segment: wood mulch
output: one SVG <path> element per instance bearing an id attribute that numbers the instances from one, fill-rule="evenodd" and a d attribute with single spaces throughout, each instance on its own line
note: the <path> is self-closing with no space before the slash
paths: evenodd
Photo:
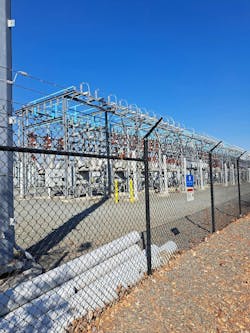
<path id="1" fill-rule="evenodd" d="M 224 229 L 206 238 L 204 242 L 179 255 L 167 265 L 159 270 L 136 286 L 118 302 L 106 310 L 86 327 L 80 319 L 74 323 L 74 332 L 109 333 L 186 333 L 190 332 L 205 333 L 250 333 L 250 215 L 232 223 Z"/>

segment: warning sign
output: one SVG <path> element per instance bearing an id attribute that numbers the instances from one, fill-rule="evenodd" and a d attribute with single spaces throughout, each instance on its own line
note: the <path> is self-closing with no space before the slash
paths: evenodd
<path id="1" fill-rule="evenodd" d="M 187 201 L 193 201 L 194 199 L 194 189 L 192 188 L 187 188 Z"/>

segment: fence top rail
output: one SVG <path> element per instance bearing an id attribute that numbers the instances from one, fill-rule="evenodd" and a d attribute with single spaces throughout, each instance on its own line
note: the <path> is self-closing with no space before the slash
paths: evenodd
<path id="1" fill-rule="evenodd" d="M 70 151 L 41 149 L 35 148 L 26 147 L 12 146 L 6 146 L 0 145 L 0 151 L 18 152 L 23 153 L 41 154 L 52 155 L 71 156 L 78 157 L 97 158 L 101 159 L 118 160 L 132 161 L 139 162 L 144 162 L 144 158 L 137 158 L 129 157 L 123 156 L 125 157 L 110 155 L 111 156 L 106 155 L 96 154 L 85 153 Z"/>

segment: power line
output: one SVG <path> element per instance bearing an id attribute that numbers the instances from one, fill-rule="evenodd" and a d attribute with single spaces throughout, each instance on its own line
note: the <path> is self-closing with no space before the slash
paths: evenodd
<path id="1" fill-rule="evenodd" d="M 58 83 L 43 79 L 32 75 L 26 72 L 21 71 L 13 69 L 14 68 L 8 68 L 4 66 L 0 65 L 0 68 L 7 69 L 5 70 L 11 71 L 11 72 L 16 74 L 19 73 L 26 77 L 30 78 L 30 79 L 38 81 L 44 84 L 45 84 L 60 88 L 60 89 L 64 89 L 68 86 L 66 84 L 65 86 L 58 84 Z"/>
<path id="2" fill-rule="evenodd" d="M 26 86 L 21 85 L 14 82 L 14 84 L 12 81 L 0 79 L 0 81 L 8 84 L 14 85 L 15 88 L 19 88 L 33 92 L 38 93 L 41 95 L 44 95 L 42 96 L 49 94 L 47 93 L 39 90 L 33 89 L 35 88 L 30 88 Z"/>
<path id="3" fill-rule="evenodd" d="M 24 106 L 25 104 L 25 102 L 21 103 L 22 102 L 18 102 L 12 99 L 12 100 L 0 98 L 1 101 L 9 102 L 10 103 L 19 105 Z"/>
<path id="4" fill-rule="evenodd" d="M 45 95 L 49 94 L 48 93 L 42 92 L 42 91 L 27 87 L 23 86 L 19 84 L 16 84 L 15 82 L 15 87 L 18 88 L 33 92 L 37 93 L 44 96 Z"/>

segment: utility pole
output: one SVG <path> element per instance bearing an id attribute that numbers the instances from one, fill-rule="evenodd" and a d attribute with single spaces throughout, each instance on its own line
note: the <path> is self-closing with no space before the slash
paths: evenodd
<path id="1" fill-rule="evenodd" d="M 11 72 L 12 64 L 11 33 L 11 29 L 14 25 L 14 21 L 11 18 L 11 0 L 0 0 L 0 83 L 0 145 L 9 146 L 13 146 L 13 137 L 11 121 L 10 121 L 12 113 L 12 70 Z M 5 272 L 6 266 L 10 263 L 13 258 L 14 240 L 14 228 L 13 223 L 14 219 L 13 180 L 13 152 L 4 151 L 0 151 L 0 274 Z"/>

